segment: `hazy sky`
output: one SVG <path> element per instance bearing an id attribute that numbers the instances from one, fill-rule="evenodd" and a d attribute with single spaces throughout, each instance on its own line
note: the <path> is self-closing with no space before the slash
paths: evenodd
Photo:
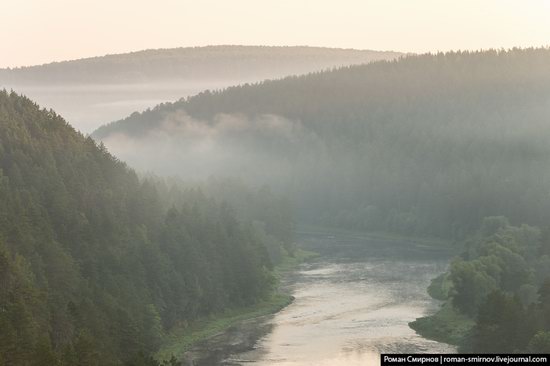
<path id="1" fill-rule="evenodd" d="M 40 0 L 0 0 L 0 67 L 38 64 L 47 62 L 144 49 L 220 44 L 275 45 L 304 45 L 418 52 L 455 49 L 504 48 L 516 46 L 538 46 L 550 44 L 550 0 L 303 0 Z"/>

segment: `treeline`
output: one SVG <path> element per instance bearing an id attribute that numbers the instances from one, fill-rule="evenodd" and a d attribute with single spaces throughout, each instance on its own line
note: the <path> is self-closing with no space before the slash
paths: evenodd
<path id="1" fill-rule="evenodd" d="M 232 87 L 222 91 L 206 92 L 175 103 L 168 103 L 100 128 L 92 136 L 107 144 L 119 157 L 153 171 L 186 175 L 194 172 L 194 166 L 182 158 L 197 137 L 198 125 L 212 132 L 205 141 L 214 141 L 218 160 L 211 164 L 211 174 L 221 167 L 235 167 L 224 174 L 242 175 L 247 182 L 262 177 L 276 190 L 288 192 L 302 220 L 319 224 L 359 229 L 392 231 L 413 235 L 433 235 L 461 240 L 474 232 L 484 217 L 504 215 L 514 224 L 525 223 L 544 226 L 550 214 L 550 144 L 550 126 L 547 122 L 550 111 L 550 50 L 543 48 L 500 51 L 458 52 L 408 56 L 394 61 L 384 61 L 256 84 Z M 165 155 L 141 155 L 139 146 L 164 143 L 173 149 Z"/>
<path id="2" fill-rule="evenodd" d="M 10 69 L 0 69 L 0 85 L 42 85 L 47 86 L 81 84 L 103 84 L 177 82 L 209 82 L 220 80 L 239 82 L 299 74 L 345 65 L 365 63 L 378 60 L 395 58 L 402 54 L 395 52 L 296 46 L 294 47 L 236 46 L 220 46 L 194 47 L 165 49 L 156 49 L 52 63 L 35 66 L 21 67 Z"/>
<path id="3" fill-rule="evenodd" d="M 459 341 L 462 351 L 467 352 L 495 353 L 502 352 L 523 352 L 550 353 L 550 229 L 543 230 L 527 225 L 511 226 L 505 217 L 490 217 L 484 219 L 478 232 L 466 242 L 465 250 L 462 255 L 453 261 L 448 272 L 432 283 L 431 292 L 447 303 L 444 308 L 450 306 L 457 312 L 474 321 L 473 326 Z"/>
<path id="4" fill-rule="evenodd" d="M 296 249 L 294 245 L 294 233 L 293 210 L 292 205 L 288 197 L 272 192 L 269 186 L 265 185 L 257 188 L 253 188 L 245 184 L 242 180 L 220 177 L 212 177 L 199 183 L 192 183 L 184 181 L 177 177 L 161 178 L 148 176 L 156 185 L 161 200 L 166 207 L 173 205 L 184 205 L 194 201 L 196 196 L 206 199 L 207 197 L 215 202 L 222 202 L 232 209 L 237 219 L 241 222 L 251 226 L 254 232 L 258 235 L 268 251 L 270 260 L 274 265 L 278 264 L 287 256 L 293 256 Z"/>
<path id="5" fill-rule="evenodd" d="M 292 240 L 289 236 L 290 219 L 284 201 L 274 195 L 233 183 L 218 182 L 219 190 L 231 187 L 249 200 L 234 210 L 225 200 L 225 193 L 206 195 L 207 188 L 187 187 L 182 184 L 150 178 L 139 179 L 135 172 L 108 153 L 104 147 L 78 133 L 53 111 L 42 110 L 28 98 L 2 91 L 0 98 L 0 365 L 152 365 L 159 364 L 147 357 L 157 349 L 165 333 L 175 326 L 182 327 L 195 319 L 229 307 L 250 304 L 269 295 L 274 281 L 270 269 L 282 252 L 292 250 Z M 249 213 L 260 209 L 267 211 L 252 222 Z M 177 366 L 176 360 L 166 363 Z"/>

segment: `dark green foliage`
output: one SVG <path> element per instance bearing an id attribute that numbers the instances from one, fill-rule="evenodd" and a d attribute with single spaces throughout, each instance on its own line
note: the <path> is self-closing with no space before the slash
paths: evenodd
<path id="1" fill-rule="evenodd" d="M 221 115 L 229 115 L 246 120 L 250 127 L 236 137 L 231 135 L 223 137 L 245 151 L 245 156 L 265 157 L 246 167 L 255 173 L 250 179 L 257 178 L 259 167 L 277 176 L 267 177 L 271 186 L 289 193 L 304 221 L 361 229 L 393 231 L 409 234 L 435 235 L 462 239 L 476 230 L 482 217 L 504 215 L 514 224 L 523 223 L 542 226 L 550 215 L 550 172 L 548 116 L 550 112 L 550 49 L 514 49 L 507 51 L 457 52 L 405 57 L 395 61 L 386 61 L 255 84 L 232 87 L 222 91 L 206 92 L 179 102 L 165 104 L 98 129 L 92 136 L 106 141 L 122 134 L 138 143 L 163 130 L 167 119 L 177 124 L 182 113 L 204 125 L 216 127 Z M 266 115 L 277 116 L 290 124 L 292 138 L 282 138 L 280 134 L 263 131 Z M 166 160 L 173 160 L 170 171 L 185 174 L 177 157 L 181 155 L 175 152 L 146 167 L 154 170 L 167 165 Z M 181 139 L 183 146 L 188 146 L 189 136 L 174 129 L 169 131 L 171 140 Z M 285 167 L 276 175 L 278 165 L 269 165 L 273 160 Z"/>
<path id="2" fill-rule="evenodd" d="M 530 342 L 527 350 L 532 353 L 549 354 L 550 352 L 550 331 L 540 331 L 532 338 Z"/>
<path id="3" fill-rule="evenodd" d="M 439 284 L 449 287 L 446 307 L 452 304 L 452 308 L 476 321 L 469 335 L 463 335 L 464 339 L 459 341 L 464 351 L 489 353 L 510 352 L 527 352 L 546 353 L 548 349 L 548 332 L 550 332 L 550 280 L 543 281 L 548 270 L 547 265 L 548 259 L 546 255 L 539 256 L 546 244 L 546 238 L 538 228 L 523 225 L 519 227 L 510 226 L 504 217 L 488 217 L 483 220 L 478 232 L 467 241 L 464 253 L 452 263 L 448 273 L 441 277 L 451 283 L 440 280 Z M 424 320 L 436 323 L 438 315 L 432 319 Z"/>
<path id="4" fill-rule="evenodd" d="M 255 190 L 247 186 L 240 180 L 224 178 L 211 178 L 199 186 L 186 183 L 178 179 L 173 178 L 162 182 L 165 184 L 158 184 L 160 196 L 166 204 L 184 204 L 183 200 L 188 203 L 196 196 L 205 195 L 217 201 L 224 202 L 234 209 L 236 216 L 241 222 L 251 224 L 256 234 L 260 236 L 268 251 L 272 264 L 278 264 L 285 254 L 293 256 L 294 252 L 292 210 L 289 199 L 273 193 L 266 185 Z"/>
<path id="5" fill-rule="evenodd" d="M 479 268 L 475 266 L 479 263 L 461 262 L 453 264 L 451 272 L 451 279 L 453 283 L 453 293 L 452 300 L 454 306 L 464 313 L 471 316 L 475 315 L 479 307 L 489 292 L 496 288 L 496 284 L 494 279 L 480 268 L 486 268 L 481 263 Z"/>
<path id="6" fill-rule="evenodd" d="M 271 263 L 260 234 L 244 221 L 239 221 L 233 209 L 193 190 L 177 193 L 178 199 L 168 204 L 161 196 L 156 181 L 139 179 L 134 172 L 109 154 L 104 147 L 74 131 L 66 122 L 52 111 L 41 110 L 31 101 L 14 93 L 0 92 L 0 366 L 57 365 L 104 366 L 121 364 L 140 352 L 147 355 L 157 349 L 166 331 L 172 327 L 225 308 L 254 303 L 269 293 L 272 284 Z M 145 357 L 135 365 L 159 365 Z M 177 365 L 176 360 L 161 365 Z"/>
<path id="7" fill-rule="evenodd" d="M 155 360 L 153 357 L 144 355 L 143 353 L 139 353 L 132 359 L 124 364 L 124 366 L 182 366 L 182 363 L 178 361 L 173 355 L 170 360 L 160 361 Z"/>
<path id="8" fill-rule="evenodd" d="M 516 352 L 525 349 L 530 338 L 533 334 L 533 329 L 525 329 L 531 327 L 530 322 L 526 322 L 527 318 L 527 314 L 518 299 L 497 291 L 488 295 L 484 304 L 480 307 L 477 319 L 476 325 L 473 330 L 472 341 L 472 352 L 496 353 L 505 351 Z"/>
<path id="9" fill-rule="evenodd" d="M 517 227 L 507 225 L 504 219 L 490 217 L 484 219 L 478 234 L 470 239 L 466 245 L 466 250 L 463 255 L 452 263 L 449 273 L 449 278 L 452 282 L 452 289 L 450 293 L 453 303 L 457 309 L 471 316 L 475 316 L 479 307 L 485 301 L 488 294 L 496 290 L 500 290 L 515 294 L 528 304 L 536 301 L 536 289 L 541 283 L 538 279 L 541 275 L 536 268 L 543 268 L 540 264 L 545 262 L 546 258 L 536 255 L 542 244 L 540 229 L 524 225 Z M 504 224 L 495 226 L 496 221 Z"/>

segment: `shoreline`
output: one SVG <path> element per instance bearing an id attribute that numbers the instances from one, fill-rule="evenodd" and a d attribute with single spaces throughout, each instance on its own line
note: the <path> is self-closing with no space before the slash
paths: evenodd
<path id="1" fill-rule="evenodd" d="M 264 318 L 275 314 L 282 310 L 292 303 L 294 298 L 285 288 L 285 283 L 299 265 L 319 255 L 320 254 L 302 249 L 297 249 L 294 257 L 288 256 L 272 270 L 277 282 L 274 291 L 268 298 L 248 306 L 229 309 L 192 322 L 187 327 L 176 329 L 169 333 L 159 351 L 154 355 L 157 360 L 169 360 L 172 354 L 186 365 L 199 360 L 198 366 L 203 364 L 199 361 L 207 356 L 205 350 L 215 354 L 227 352 L 227 344 L 231 344 L 231 349 L 239 351 L 252 347 L 256 340 L 262 337 L 255 329 L 260 327 Z M 411 329 L 424 338 L 453 345 L 459 346 L 469 329 L 467 320 L 455 312 L 449 304 L 443 303 L 437 311 L 430 315 L 418 318 L 408 324 Z M 370 232 L 303 225 L 297 228 L 297 233 L 329 233 L 362 235 L 366 237 L 387 240 L 406 240 L 416 247 L 431 250 L 442 250 L 454 252 L 458 249 L 452 242 L 437 238 L 409 237 L 397 234 L 378 232 Z M 442 300 L 432 294 L 428 291 L 432 297 L 438 300 Z"/>
<path id="2" fill-rule="evenodd" d="M 459 351 L 463 346 L 472 327 L 474 322 L 470 319 L 459 313 L 453 308 L 451 304 L 447 302 L 442 305 L 434 314 L 418 318 L 409 323 L 409 327 L 422 337 L 431 340 L 457 346 Z"/>
<path id="3" fill-rule="evenodd" d="M 458 352 L 463 347 L 475 322 L 470 318 L 460 313 L 454 308 L 448 295 L 450 290 L 449 284 L 444 273 L 433 279 L 426 291 L 433 299 L 442 301 L 437 311 L 430 315 L 420 317 L 409 323 L 409 327 L 424 338 L 457 346 Z"/>
<path id="4" fill-rule="evenodd" d="M 282 277 L 291 273 L 301 264 L 312 258 L 317 257 L 317 253 L 300 249 L 297 249 L 294 257 L 288 256 L 274 268 L 273 273 L 278 283 L 269 297 L 248 306 L 232 308 L 191 322 L 187 327 L 175 329 L 167 335 L 162 345 L 155 355 L 155 359 L 160 361 L 167 360 L 174 356 L 182 361 L 189 358 L 189 354 L 200 344 L 220 336 L 242 323 L 259 321 L 264 317 L 273 315 L 284 309 L 293 302 L 294 298 L 291 294 L 282 289 Z"/>
<path id="5" fill-rule="evenodd" d="M 439 308 L 432 314 L 420 317 L 408 323 L 409 327 L 422 337 L 431 340 L 456 346 L 459 348 L 463 345 L 473 324 L 474 321 L 457 312 L 449 301 L 447 295 L 448 290 L 446 281 L 443 279 L 442 275 L 433 278 L 431 283 L 426 290 L 430 297 L 440 302 Z M 313 225 L 299 225 L 296 232 L 303 233 L 333 233 L 347 235 L 358 235 L 374 239 L 383 240 L 401 240 L 409 242 L 415 247 L 429 250 L 440 251 L 448 251 L 449 255 L 449 261 L 462 250 L 462 245 L 445 239 L 434 237 L 423 237 L 409 236 L 397 233 L 374 231 L 366 231 L 350 229 L 322 227 Z"/>

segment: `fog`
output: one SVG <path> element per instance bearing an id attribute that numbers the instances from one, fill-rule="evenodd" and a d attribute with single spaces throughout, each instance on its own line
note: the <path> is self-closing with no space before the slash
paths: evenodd
<path id="1" fill-rule="evenodd" d="M 165 176 L 177 175 L 184 179 L 198 181 L 214 176 L 236 177 L 257 185 L 270 184 L 279 187 L 284 180 L 287 184 L 290 178 L 290 169 L 298 155 L 298 151 L 309 145 L 319 143 L 318 136 L 304 129 L 299 121 L 292 121 L 277 115 L 263 115 L 250 119 L 243 115 L 217 114 L 211 122 L 192 118 L 182 110 L 169 115 L 160 123 L 160 127 L 149 132 L 143 136 L 131 137 L 121 133 L 115 133 L 102 140 L 111 153 L 141 171 L 152 171 L 157 174 Z"/>
<path id="2" fill-rule="evenodd" d="M 229 365 L 353 365 L 379 361 L 380 353 L 550 353 L 550 46 L 539 46 L 550 38 L 547 0 L 513 1 L 372 0 L 328 1 L 219 1 L 93 2 L 21 0 L 9 3 L 0 14 L 0 39 L 4 53 L 0 59 L 0 365 L 218 366 Z"/>
<path id="3" fill-rule="evenodd" d="M 123 84 L 91 84 L 49 85 L 7 84 L 1 86 L 8 90 L 12 89 L 29 97 L 45 108 L 54 110 L 60 114 L 76 128 L 86 134 L 90 133 L 103 124 L 112 121 L 121 119 L 136 111 L 141 111 L 161 103 L 177 100 L 197 93 L 206 89 L 216 89 L 229 86 L 239 82 L 237 81 L 222 80 L 202 83 L 191 82 L 171 83 Z"/>
<path id="4" fill-rule="evenodd" d="M 204 93 L 176 103 L 169 103 L 103 127 L 92 135 L 103 142 L 111 152 L 139 170 L 200 180 L 213 176 L 237 177 L 252 185 L 267 185 L 290 196 L 301 221 L 359 229 L 396 231 L 407 234 L 433 235 L 460 238 L 477 229 L 482 217 L 503 214 L 516 223 L 542 224 L 550 208 L 550 198 L 544 192 L 550 183 L 548 145 L 550 138 L 547 116 L 550 110 L 547 63 L 550 51 L 541 49 L 411 56 L 395 62 L 382 62 L 250 85 L 234 87 L 214 93 Z"/>
<path id="5" fill-rule="evenodd" d="M 329 68 L 395 58 L 402 54 L 398 52 L 386 52 L 363 50 L 310 47 L 220 46 L 144 50 L 130 53 L 103 56 L 10 69 L 0 69 L 0 87 L 15 90 L 28 96 L 47 109 L 52 108 L 81 132 L 90 133 L 103 124 L 121 119 L 136 111 L 141 111 L 161 103 L 179 100 L 207 89 L 214 90 L 240 84 L 324 70 Z"/>

